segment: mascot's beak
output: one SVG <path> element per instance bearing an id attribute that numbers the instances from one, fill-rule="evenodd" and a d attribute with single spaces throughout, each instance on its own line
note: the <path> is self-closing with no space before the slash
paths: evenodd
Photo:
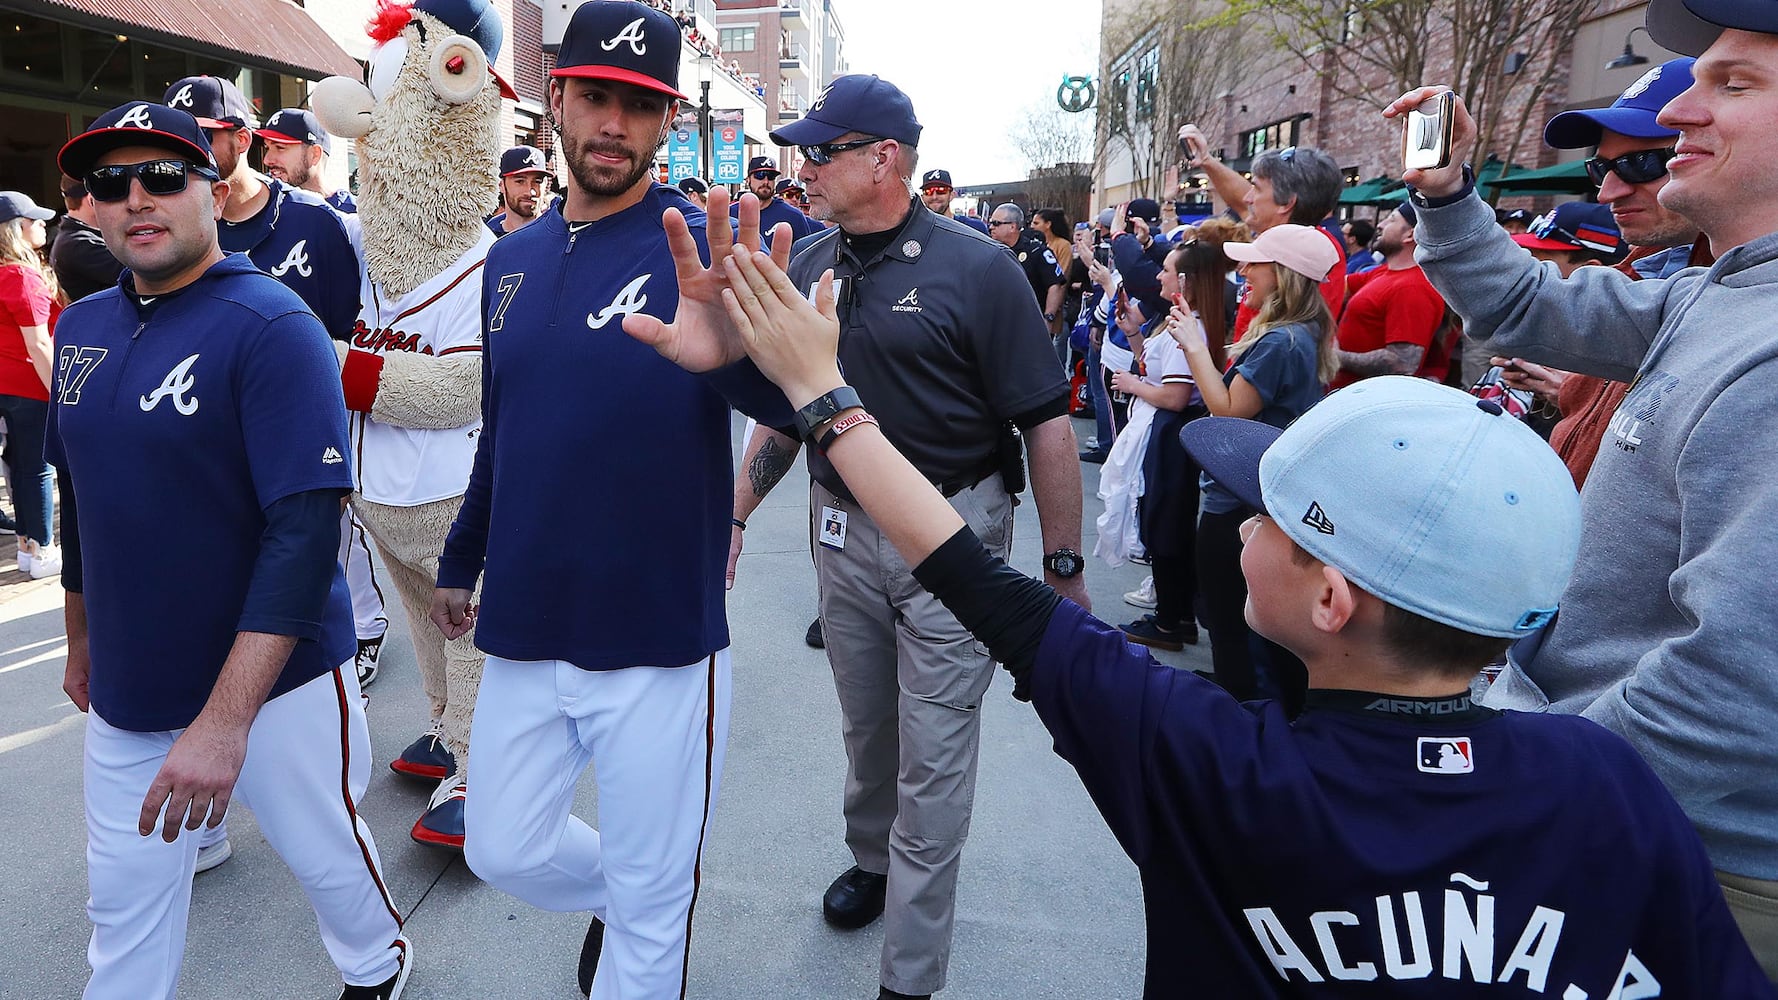
<path id="1" fill-rule="evenodd" d="M 359 139 L 373 130 L 372 116 L 376 101 L 370 89 L 361 82 L 347 77 L 333 76 L 317 82 L 310 96 L 310 105 L 322 127 L 331 134 L 347 139 Z"/>

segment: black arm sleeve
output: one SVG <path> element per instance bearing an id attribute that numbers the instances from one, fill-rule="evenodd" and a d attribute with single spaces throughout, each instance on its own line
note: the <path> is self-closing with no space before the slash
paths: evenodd
<path id="1" fill-rule="evenodd" d="M 237 630 L 289 636 L 310 640 L 319 639 L 324 611 L 337 568 L 343 489 L 321 489 L 296 493 L 276 501 L 266 508 L 266 525 Z"/>
<path id="2" fill-rule="evenodd" d="M 1062 598 L 1049 586 L 1016 571 L 986 549 L 968 527 L 961 528 L 912 571 L 916 580 L 950 610 L 960 623 L 987 646 L 992 656 L 1004 665 L 1014 678 L 1014 697 L 1029 702 L 1029 676 L 1043 636 Z"/>
<path id="3" fill-rule="evenodd" d="M 63 564 L 60 582 L 65 592 L 78 594 L 83 593 L 83 579 L 80 542 L 78 528 L 78 515 L 72 483 L 65 469 L 59 469 L 59 482 L 62 486 L 59 492 Z"/>

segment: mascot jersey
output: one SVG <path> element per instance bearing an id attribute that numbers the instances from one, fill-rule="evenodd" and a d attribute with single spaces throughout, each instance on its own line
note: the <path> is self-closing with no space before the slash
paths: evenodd
<path id="1" fill-rule="evenodd" d="M 382 366 L 350 367 L 343 387 L 352 422 L 352 440 L 360 492 L 369 501 L 390 506 L 414 506 L 461 495 L 468 480 L 481 427 L 480 420 L 458 427 L 438 430 L 396 427 L 369 416 Z M 481 268 L 495 237 L 484 230 L 476 243 L 449 266 L 407 294 L 394 297 L 362 271 L 359 280 L 360 311 L 351 331 L 351 350 L 381 356 L 401 351 L 439 356 L 482 349 Z M 355 253 L 362 251 L 362 230 L 355 216 L 346 218 Z"/>
<path id="2" fill-rule="evenodd" d="M 217 229 L 223 251 L 246 253 L 257 267 L 275 277 L 301 297 L 335 340 L 345 337 L 360 309 L 357 288 L 358 258 L 341 216 L 319 196 L 267 178 L 269 193 L 265 206 L 253 216 L 239 223 L 219 222 Z"/>

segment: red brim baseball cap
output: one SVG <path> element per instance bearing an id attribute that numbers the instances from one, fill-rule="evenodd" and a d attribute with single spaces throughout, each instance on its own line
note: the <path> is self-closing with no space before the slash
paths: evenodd
<path id="1" fill-rule="evenodd" d="M 1511 235 L 1512 240 L 1520 246 L 1530 250 L 1563 251 L 1577 251 L 1587 249 L 1581 245 L 1537 236 L 1530 233 L 1521 233 Z"/>
<path id="2" fill-rule="evenodd" d="M 564 68 L 552 71 L 551 76 L 557 78 L 597 79 L 629 84 L 682 100 L 690 99 L 685 94 L 646 74 L 618 67 L 593 65 Z"/>

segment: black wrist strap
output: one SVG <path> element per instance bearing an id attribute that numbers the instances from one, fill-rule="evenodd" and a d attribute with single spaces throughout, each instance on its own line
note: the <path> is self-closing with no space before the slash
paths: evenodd
<path id="1" fill-rule="evenodd" d="M 841 386 L 812 401 L 797 411 L 795 419 L 798 436 L 808 444 L 817 444 L 812 435 L 819 426 L 849 408 L 862 407 L 862 402 L 856 391 L 851 386 Z"/>

